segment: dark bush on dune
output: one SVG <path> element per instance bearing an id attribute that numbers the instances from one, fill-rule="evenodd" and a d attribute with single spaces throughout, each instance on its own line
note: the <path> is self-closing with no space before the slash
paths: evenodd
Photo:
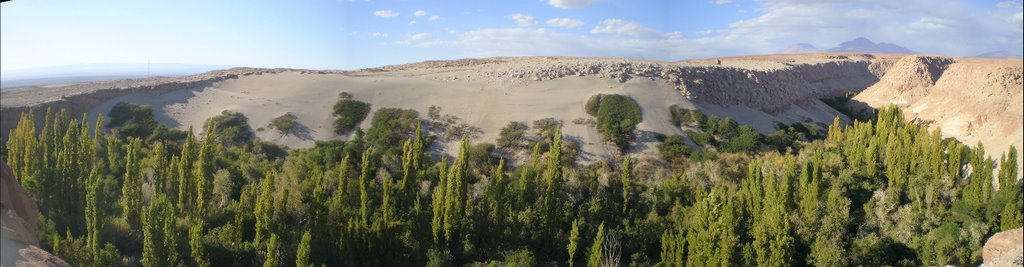
<path id="1" fill-rule="evenodd" d="M 287 113 L 271 120 L 268 126 L 269 128 L 276 129 L 281 132 L 287 132 L 295 127 L 296 123 L 297 116 L 291 113 Z"/>
<path id="2" fill-rule="evenodd" d="M 227 146 L 234 146 L 248 144 L 254 139 L 254 135 L 248 123 L 248 119 L 241 113 L 224 110 L 220 115 L 209 118 L 204 124 L 205 133 L 207 138 L 214 138 L 215 141 Z"/>
<path id="3" fill-rule="evenodd" d="M 641 109 L 638 103 L 630 97 L 621 95 L 599 95 L 599 97 L 591 97 L 588 103 L 597 101 L 594 105 L 598 106 L 596 114 L 598 131 L 603 135 L 606 140 L 614 142 L 622 151 L 628 148 L 634 136 L 636 125 L 642 121 L 642 116 Z M 591 108 L 587 107 L 589 113 Z"/>
<path id="4" fill-rule="evenodd" d="M 369 113 L 370 109 L 370 104 L 352 99 L 350 94 L 344 92 L 339 94 L 339 99 L 333 107 L 333 114 L 336 118 L 334 124 L 335 133 L 342 135 L 349 133 L 357 127 L 359 123 L 365 119 Z"/>
<path id="5" fill-rule="evenodd" d="M 136 137 L 150 142 L 158 140 L 173 141 L 183 140 L 186 136 L 185 132 L 180 130 L 169 128 L 156 122 L 153 108 L 149 105 L 138 105 L 126 102 L 119 102 L 107 113 L 111 121 L 107 123 L 106 127 L 113 129 L 121 136 L 126 137 Z"/>

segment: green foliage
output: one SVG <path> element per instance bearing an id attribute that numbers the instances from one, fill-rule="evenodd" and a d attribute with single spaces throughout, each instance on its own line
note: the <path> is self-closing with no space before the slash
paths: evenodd
<path id="1" fill-rule="evenodd" d="M 164 195 L 157 195 L 145 210 L 143 216 L 144 244 L 142 264 L 145 266 L 170 266 L 177 265 L 179 262 L 176 251 L 178 244 L 177 238 L 178 234 L 175 225 L 175 215 L 174 208 Z"/>
<path id="2" fill-rule="evenodd" d="M 374 112 L 370 127 L 366 135 L 367 142 L 375 146 L 382 148 L 399 148 L 402 140 L 413 133 L 419 123 L 419 113 L 414 110 L 408 109 L 382 108 Z"/>
<path id="3" fill-rule="evenodd" d="M 519 145 L 521 141 L 523 141 L 525 134 L 530 128 L 524 123 L 516 121 L 510 121 L 507 125 L 502 128 L 496 141 L 496 145 L 500 148 L 513 148 Z"/>
<path id="4" fill-rule="evenodd" d="M 305 231 L 299 244 L 297 249 L 296 256 L 296 266 L 300 267 L 313 266 L 310 262 L 311 244 L 311 235 L 309 231 Z"/>
<path id="5" fill-rule="evenodd" d="M 985 156 L 983 147 L 967 147 L 936 132 L 905 122 L 898 108 L 879 109 L 877 119 L 821 128 L 807 124 L 784 125 L 777 137 L 761 137 L 749 128 L 721 118 L 694 119 L 697 111 L 685 111 L 700 129 L 689 134 L 703 149 L 688 151 L 681 136 L 663 136 L 659 148 L 669 163 L 628 155 L 619 167 L 604 161 L 586 165 L 573 164 L 574 142 L 564 139 L 553 120 L 545 120 L 538 129 L 550 139 L 534 142 L 531 156 L 514 163 L 493 157 L 495 146 L 464 141 L 454 158 L 427 154 L 429 141 L 414 112 L 392 109 L 365 136 L 358 132 L 351 141 L 318 142 L 315 147 L 287 151 L 259 142 L 224 147 L 213 137 L 202 139 L 188 133 L 181 141 L 151 140 L 107 134 L 58 112 L 48 112 L 37 130 L 32 113 L 26 113 L 6 140 L 6 161 L 40 207 L 39 235 L 47 238 L 43 246 L 76 265 L 215 266 L 251 265 L 267 261 L 270 265 L 381 266 L 425 265 L 449 266 L 489 264 L 518 266 L 575 263 L 677 266 L 742 266 L 765 265 L 865 266 L 978 265 L 982 242 L 1000 229 L 1021 227 L 1022 186 L 1016 179 L 1016 152 L 1007 152 L 996 161 Z M 511 129 L 525 131 L 524 124 Z"/>
<path id="6" fill-rule="evenodd" d="M 289 113 L 284 114 L 273 119 L 272 119 L 268 125 L 268 128 L 275 129 L 283 133 L 289 132 L 296 126 L 297 122 L 296 123 L 297 116 L 289 112 Z"/>
<path id="7" fill-rule="evenodd" d="M 203 126 L 205 130 L 207 139 L 211 139 L 226 146 L 235 146 L 244 145 L 252 142 L 255 137 L 248 123 L 248 119 L 241 113 L 224 110 L 220 115 L 207 119 Z"/>
<path id="8" fill-rule="evenodd" d="M 638 123 L 642 122 L 642 116 L 640 106 L 631 98 L 627 96 L 611 94 L 613 95 L 601 95 L 595 99 L 599 102 L 596 114 L 598 131 L 603 135 L 606 140 L 614 142 L 621 150 L 625 150 L 629 145 L 633 138 L 633 133 Z M 588 106 L 588 113 L 591 111 Z"/>
<path id="9" fill-rule="evenodd" d="M 754 130 L 750 125 L 744 125 L 739 127 L 734 135 L 726 141 L 722 143 L 720 147 L 722 151 L 729 152 L 738 152 L 755 151 L 758 147 L 762 139 L 761 135 Z"/>
<path id="10" fill-rule="evenodd" d="M 570 233 L 569 242 L 567 246 L 567 251 L 569 256 L 569 260 L 568 262 L 570 266 L 573 266 L 575 262 L 575 256 L 577 251 L 579 247 L 580 237 L 580 223 L 579 219 L 575 219 L 572 224 L 572 227 Z"/>
<path id="11" fill-rule="evenodd" d="M 563 126 L 562 121 L 552 118 L 542 118 L 544 119 L 539 119 L 532 122 L 532 127 L 536 130 L 538 134 L 542 139 L 547 140 L 551 139 L 555 132 L 560 130 Z"/>
<path id="12" fill-rule="evenodd" d="M 152 142 L 157 140 L 178 141 L 183 139 L 185 133 L 179 130 L 169 128 L 158 123 L 155 119 L 155 115 L 152 106 L 148 105 L 138 105 L 125 102 L 119 102 L 107 113 L 111 119 L 105 127 L 116 129 L 119 135 L 125 137 L 134 137 L 144 139 L 148 142 Z"/>
<path id="13" fill-rule="evenodd" d="M 660 143 L 657 146 L 660 155 L 663 160 L 670 162 L 675 162 L 688 157 L 692 150 L 690 148 L 685 142 L 682 136 L 676 135 L 669 135 Z"/>
<path id="14" fill-rule="evenodd" d="M 603 94 L 596 94 L 589 97 L 585 104 L 584 108 L 586 113 L 592 116 L 597 117 L 600 109 L 601 101 Z"/>
<path id="15" fill-rule="evenodd" d="M 126 222 L 134 229 L 141 229 L 141 219 L 140 214 L 142 211 L 142 181 L 143 177 L 140 160 L 141 140 L 132 138 L 127 148 L 126 159 L 126 171 L 123 182 L 121 203 L 122 213 Z"/>
<path id="16" fill-rule="evenodd" d="M 363 102 L 351 99 L 351 95 L 345 92 L 339 93 L 339 99 L 333 107 L 333 114 L 336 118 L 334 122 L 334 130 L 336 134 L 343 135 L 347 134 L 356 128 L 360 122 L 362 122 L 370 112 L 370 104 Z"/>
<path id="17" fill-rule="evenodd" d="M 703 146 L 714 145 L 714 137 L 710 134 L 706 133 L 702 131 L 697 131 L 687 130 L 686 132 L 687 136 L 699 146 Z"/>
<path id="18" fill-rule="evenodd" d="M 265 267 L 276 267 L 280 265 L 278 246 L 279 246 L 279 239 L 276 234 L 272 234 L 270 238 L 266 247 L 265 259 L 263 265 Z"/>
<path id="19" fill-rule="evenodd" d="M 605 240 L 605 224 L 601 223 L 596 234 L 588 255 L 588 259 L 587 264 L 588 267 L 597 267 L 604 266 L 603 244 Z"/>

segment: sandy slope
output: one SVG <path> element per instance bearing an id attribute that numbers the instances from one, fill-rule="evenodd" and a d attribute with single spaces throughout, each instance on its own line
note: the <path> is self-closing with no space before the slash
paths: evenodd
<path id="1" fill-rule="evenodd" d="M 813 97 L 795 104 L 775 103 L 751 96 L 742 96 L 746 87 L 763 90 L 760 86 L 750 86 L 738 81 L 713 82 L 717 72 L 703 72 L 709 68 L 716 68 L 730 75 L 747 76 L 762 75 L 769 76 L 785 70 L 787 66 L 774 59 L 727 59 L 723 64 L 707 61 L 671 63 L 624 60 L 562 58 L 501 58 L 485 60 L 428 62 L 349 73 L 312 73 L 305 71 L 289 71 L 246 76 L 216 82 L 205 88 L 174 90 L 154 95 L 147 92 L 138 92 L 113 98 L 90 108 L 89 114 L 106 113 L 116 103 L 122 101 L 152 105 L 159 110 L 158 119 L 168 125 L 184 129 L 190 127 L 200 132 L 204 120 L 226 109 L 246 114 L 254 128 L 265 128 L 271 119 L 289 112 L 298 116 L 299 130 L 288 134 L 268 129 L 255 131 L 259 138 L 295 148 L 312 146 L 315 141 L 349 137 L 335 135 L 331 130 L 331 108 L 340 92 L 349 92 L 355 99 L 371 103 L 373 111 L 386 107 L 410 108 L 419 111 L 424 118 L 430 105 L 440 106 L 444 113 L 457 116 L 467 123 L 481 128 L 483 132 L 474 142 L 494 142 L 501 128 L 510 121 L 526 122 L 549 117 L 563 121 L 565 135 L 583 142 L 585 161 L 614 157 L 593 126 L 571 123 L 578 118 L 591 118 L 583 110 L 583 103 L 593 94 L 622 94 L 632 96 L 643 107 L 644 121 L 638 128 L 645 133 L 633 152 L 654 153 L 654 142 L 649 133 L 682 134 L 681 130 L 669 123 L 667 108 L 674 104 L 689 108 L 700 108 L 710 114 L 732 117 L 765 133 L 774 132 L 776 122 L 790 123 L 804 121 L 829 123 L 837 113 Z M 665 75 L 711 75 L 699 86 L 668 82 Z M 766 106 L 751 106 L 710 101 L 716 99 L 768 104 L 774 113 L 765 112 Z M 689 99 L 683 91 L 697 92 L 706 100 L 701 103 Z M 811 57 L 814 64 L 829 61 Z M 369 119 L 363 122 L 362 127 L 369 127 Z"/>
<path id="2" fill-rule="evenodd" d="M 913 55 L 825 54 L 751 56 L 669 62 L 608 58 L 526 57 L 432 61 L 351 71 L 318 71 L 279 69 L 235 69 L 173 79 L 130 80 L 1 93 L 0 136 L 14 125 L 20 113 L 33 108 L 40 119 L 45 108 L 67 108 L 71 114 L 104 114 L 119 100 L 156 106 L 158 120 L 173 127 L 201 129 L 203 121 L 227 109 L 245 114 L 254 128 L 265 128 L 270 119 L 289 112 L 297 115 L 301 130 L 286 135 L 267 129 L 257 132 L 257 137 L 296 148 L 312 146 L 316 140 L 345 139 L 331 132 L 331 108 L 339 92 L 348 92 L 377 109 L 384 107 L 413 108 L 425 119 L 428 106 L 436 105 L 467 123 L 481 128 L 483 132 L 474 142 L 493 142 L 500 128 L 511 120 L 527 122 L 551 116 L 564 122 L 566 135 L 584 141 L 585 158 L 591 160 L 614 156 L 591 126 L 572 124 L 573 119 L 590 117 L 583 113 L 582 102 L 595 93 L 628 94 L 638 101 L 644 110 L 643 135 L 634 152 L 654 153 L 650 132 L 681 133 L 668 122 L 667 107 L 673 104 L 700 109 L 709 114 L 731 117 L 764 133 L 774 132 L 776 123 L 810 122 L 821 125 L 830 123 L 835 115 L 847 120 L 818 99 L 856 93 L 856 99 L 876 108 L 892 103 L 903 106 L 909 117 L 939 127 L 946 134 L 971 144 L 981 140 L 995 157 L 1011 144 L 1021 145 L 1021 61 L 969 59 Z"/>
<path id="3" fill-rule="evenodd" d="M 446 72 L 443 79 L 436 75 L 413 77 L 402 75 L 374 75 L 360 76 L 309 74 L 294 72 L 258 75 L 220 82 L 198 91 L 180 90 L 154 96 L 144 93 L 139 93 L 118 97 L 97 106 L 89 114 L 98 114 L 108 111 L 116 102 L 123 101 L 152 105 L 162 111 L 158 118 L 162 123 L 184 129 L 190 126 L 199 131 L 205 119 L 217 115 L 224 109 L 244 113 L 254 128 L 265 127 L 271 119 L 289 112 L 297 115 L 301 130 L 291 134 L 282 134 L 275 130 L 256 131 L 259 138 L 294 147 L 311 147 L 315 140 L 344 138 L 333 133 L 331 127 L 331 108 L 340 92 L 348 92 L 358 100 L 371 103 L 373 110 L 388 107 L 410 108 L 419 111 L 425 118 L 429 105 L 440 106 L 445 113 L 460 117 L 463 121 L 481 128 L 484 133 L 475 142 L 493 142 L 501 128 L 510 121 L 530 122 L 536 119 L 552 117 L 563 121 L 565 135 L 585 140 L 585 150 L 595 156 L 607 156 L 605 146 L 599 143 L 599 135 L 591 126 L 570 123 L 574 118 L 589 117 L 583 110 L 583 102 L 591 95 L 598 93 L 613 93 L 630 95 L 646 109 L 655 112 L 644 112 L 644 122 L 639 126 L 640 130 L 682 134 L 679 129 L 670 125 L 666 113 L 661 111 L 674 104 L 692 107 L 690 103 L 668 86 L 650 79 L 637 79 L 621 84 L 611 80 L 591 77 L 570 77 L 551 82 L 518 84 L 507 82 L 492 83 L 492 79 L 474 79 L 472 75 L 466 72 Z M 362 127 L 369 127 L 369 119 L 363 122 Z M 464 77 L 456 80 L 443 80 L 451 77 Z"/>

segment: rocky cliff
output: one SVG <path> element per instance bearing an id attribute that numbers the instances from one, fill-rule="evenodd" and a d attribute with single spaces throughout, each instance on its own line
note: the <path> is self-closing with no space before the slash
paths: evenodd
<path id="1" fill-rule="evenodd" d="M 983 266 L 988 267 L 999 267 L 1020 266 L 1024 265 L 1024 230 L 1018 228 L 1011 230 L 997 233 L 987 240 L 982 251 L 983 255 Z"/>
<path id="2" fill-rule="evenodd" d="M 13 176 L 12 172 L 6 163 L 0 162 L 0 244 L 0 266 L 71 266 L 64 261 L 38 247 L 38 239 L 35 235 L 37 220 L 39 212 L 35 204 Z"/>
<path id="3" fill-rule="evenodd" d="M 901 107 L 908 119 L 940 128 L 944 135 L 958 138 L 962 142 L 972 145 L 983 143 L 989 156 L 997 158 L 1013 144 L 1018 150 L 1022 148 L 1024 112 L 1022 97 L 1024 68 L 1021 60 L 1004 60 L 957 58 L 929 56 L 908 56 L 898 60 L 878 81 L 853 98 L 874 107 L 894 104 Z"/>

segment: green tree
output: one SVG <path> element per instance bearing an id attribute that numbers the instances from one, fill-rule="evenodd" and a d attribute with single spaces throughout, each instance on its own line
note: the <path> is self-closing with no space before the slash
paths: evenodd
<path id="1" fill-rule="evenodd" d="M 299 244 L 297 249 L 296 256 L 296 266 L 300 267 L 313 266 L 310 262 L 311 239 L 311 235 L 309 231 L 305 231 Z"/>
<path id="2" fill-rule="evenodd" d="M 93 264 L 98 266 L 108 264 L 103 262 L 100 256 L 101 229 L 103 229 L 103 218 L 105 217 L 100 208 L 100 180 L 99 171 L 96 165 L 94 165 L 87 180 L 86 191 L 86 207 L 85 211 L 88 240 L 88 245 L 93 256 Z"/>
<path id="3" fill-rule="evenodd" d="M 563 180 L 562 173 L 562 155 L 561 151 L 562 143 L 562 134 L 560 130 L 556 130 L 552 141 L 551 148 L 548 154 L 548 161 L 545 179 L 545 190 L 544 199 L 545 217 L 549 225 L 558 225 L 559 214 L 561 211 L 561 197 Z"/>
<path id="4" fill-rule="evenodd" d="M 141 140 L 133 137 L 127 147 L 124 181 L 122 189 L 122 196 L 121 201 L 122 213 L 127 223 L 134 229 L 141 228 L 141 222 L 140 213 L 142 209 L 142 173 L 140 163 Z"/>
<path id="5" fill-rule="evenodd" d="M 271 234 L 268 243 L 266 247 L 265 256 L 265 260 L 263 266 L 266 267 L 276 267 L 280 265 L 278 257 L 279 257 L 278 250 L 279 242 L 277 234 Z"/>
<path id="6" fill-rule="evenodd" d="M 580 230 L 579 228 L 580 224 L 579 219 L 573 220 L 572 227 L 570 233 L 569 240 L 569 244 L 567 245 L 567 249 L 569 257 L 569 265 L 573 266 L 575 262 L 575 256 L 579 245 L 580 235 Z"/>
<path id="7" fill-rule="evenodd" d="M 157 194 L 146 208 L 143 215 L 143 258 L 142 262 L 144 266 L 170 266 L 177 265 L 178 261 L 177 256 L 177 235 L 175 227 L 175 215 L 174 208 L 164 195 Z"/>
<path id="8" fill-rule="evenodd" d="M 847 265 L 849 256 L 846 249 L 846 231 L 849 221 L 849 210 L 852 202 L 843 195 L 843 189 L 837 186 L 833 186 L 828 193 L 825 205 L 824 216 L 821 221 L 820 227 L 817 232 L 816 238 L 811 246 L 811 251 L 808 257 L 808 263 L 817 266 L 843 266 Z"/>
<path id="9" fill-rule="evenodd" d="M 270 230 L 270 225 L 273 220 L 273 210 L 274 174 L 269 174 L 264 178 L 259 187 L 261 191 L 257 198 L 254 213 L 255 221 L 255 235 L 254 242 L 261 243 Z"/>
<path id="10" fill-rule="evenodd" d="M 633 169 L 631 161 L 629 157 L 625 157 L 622 164 L 622 168 L 620 178 L 622 186 L 622 194 L 623 198 L 622 207 L 622 211 L 624 214 L 628 213 L 628 209 L 630 205 L 630 197 L 632 190 L 632 179 L 631 177 Z"/>
<path id="11" fill-rule="evenodd" d="M 190 256 L 194 265 L 202 267 L 211 265 L 207 258 L 207 255 L 203 238 L 204 234 L 205 222 L 201 217 L 197 216 L 193 220 L 189 232 L 189 244 L 191 251 Z"/>
<path id="12" fill-rule="evenodd" d="M 603 243 L 605 239 L 605 223 L 600 223 L 597 233 L 595 237 L 589 253 L 587 265 L 589 267 L 597 267 L 604 266 L 604 257 L 602 252 L 603 248 Z"/>

